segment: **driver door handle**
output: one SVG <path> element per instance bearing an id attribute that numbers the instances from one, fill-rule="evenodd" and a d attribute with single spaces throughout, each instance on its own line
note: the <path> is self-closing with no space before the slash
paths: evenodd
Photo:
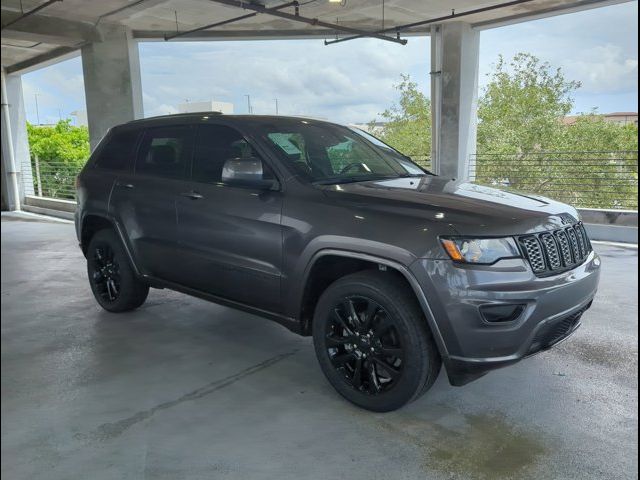
<path id="1" fill-rule="evenodd" d="M 193 200 L 198 200 L 203 198 L 205 197 L 201 194 L 195 191 L 191 191 L 191 192 L 180 193 L 181 196 L 189 198 Z"/>
<path id="2" fill-rule="evenodd" d="M 133 189 L 134 187 L 134 185 L 129 183 L 126 183 L 116 182 L 116 186 L 119 187 L 129 189 Z"/>

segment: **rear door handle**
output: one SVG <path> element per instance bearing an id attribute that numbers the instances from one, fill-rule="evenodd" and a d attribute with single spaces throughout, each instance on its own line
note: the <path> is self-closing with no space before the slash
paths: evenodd
<path id="1" fill-rule="evenodd" d="M 201 194 L 197 192 L 193 191 L 190 192 L 180 193 L 181 196 L 189 198 L 193 200 L 198 200 L 203 198 L 205 197 Z"/>
<path id="2" fill-rule="evenodd" d="M 119 187 L 129 189 L 133 189 L 134 187 L 134 185 L 129 183 L 126 183 L 116 182 L 116 186 Z"/>

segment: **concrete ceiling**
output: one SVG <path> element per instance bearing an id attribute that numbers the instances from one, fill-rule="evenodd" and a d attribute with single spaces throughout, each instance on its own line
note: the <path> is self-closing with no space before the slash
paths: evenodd
<path id="1" fill-rule="evenodd" d="M 47 0 L 1 0 L 2 18 L 2 66 L 9 72 L 25 71 L 75 54 L 82 45 L 100 39 L 100 25 L 121 24 L 130 28 L 135 38 L 142 40 L 164 40 L 165 35 L 182 32 L 249 13 L 250 11 L 217 3 L 211 0 L 65 0 L 52 3 L 36 13 L 9 24 L 26 12 L 45 4 Z M 298 38 L 336 38 L 336 31 L 263 14 L 179 38 L 170 41 L 199 40 Z M 623 0 L 534 0 L 474 14 L 460 19 L 480 28 L 487 28 L 621 2 Z M 383 14 L 382 0 L 347 0 L 342 3 L 331 3 L 327 0 L 300 0 L 300 15 L 367 31 L 381 30 Z M 457 14 L 489 6 L 511 3 L 507 0 L 480 1 L 458 0 L 384 0 L 384 24 L 386 28 L 450 15 L 453 11 Z M 429 26 L 403 30 L 405 35 L 427 34 Z M 260 4 L 269 8 L 283 3 L 287 0 L 261 0 Z M 289 7 L 282 12 L 293 13 L 293 8 Z"/>

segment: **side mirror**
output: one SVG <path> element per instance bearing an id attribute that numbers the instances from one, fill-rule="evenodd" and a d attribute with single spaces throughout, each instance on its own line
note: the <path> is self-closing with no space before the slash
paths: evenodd
<path id="1" fill-rule="evenodd" d="M 261 159 L 254 157 L 248 158 L 234 158 L 226 160 L 223 166 L 221 178 L 222 182 L 232 185 L 236 185 L 264 189 L 273 189 L 277 184 L 276 179 L 265 179 L 263 165 Z"/>

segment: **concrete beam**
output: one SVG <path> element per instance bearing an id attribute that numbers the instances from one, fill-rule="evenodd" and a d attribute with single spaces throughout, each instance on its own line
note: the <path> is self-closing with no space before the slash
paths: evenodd
<path id="1" fill-rule="evenodd" d="M 7 27 L 2 27 L 2 39 L 8 39 L 39 42 L 63 46 L 75 46 L 80 43 L 87 42 L 99 41 L 100 37 L 96 28 L 90 23 L 70 20 L 44 15 L 31 15 Z M 9 23 L 20 16 L 20 12 L 2 9 L 3 24 Z"/>
<path id="2" fill-rule="evenodd" d="M 472 25 L 476 29 L 480 30 L 496 28 L 562 15 L 580 12 L 592 9 L 625 3 L 628 3 L 633 0 L 578 0 L 580 1 L 557 5 L 547 8 L 539 8 L 534 11 L 527 11 L 520 13 L 482 22 L 477 22 Z"/>
<path id="3" fill-rule="evenodd" d="M 90 141 L 93 150 L 101 139 L 112 126 L 142 117 L 143 111 L 138 46 L 132 37 L 130 30 L 123 26 L 106 26 L 100 28 L 103 41 L 85 45 L 82 49 L 82 59 Z"/>
<path id="4" fill-rule="evenodd" d="M 479 54 L 479 33 L 466 23 L 460 22 L 451 22 L 433 26 L 431 34 L 431 87 L 432 109 L 432 165 L 435 173 L 450 178 L 467 179 L 469 174 L 469 158 L 476 150 Z"/>
<path id="5" fill-rule="evenodd" d="M 14 74 L 18 73 L 23 74 L 31 71 L 40 69 L 54 64 L 74 57 L 79 54 L 79 47 L 58 47 L 28 59 L 5 67 L 8 74 Z"/>

